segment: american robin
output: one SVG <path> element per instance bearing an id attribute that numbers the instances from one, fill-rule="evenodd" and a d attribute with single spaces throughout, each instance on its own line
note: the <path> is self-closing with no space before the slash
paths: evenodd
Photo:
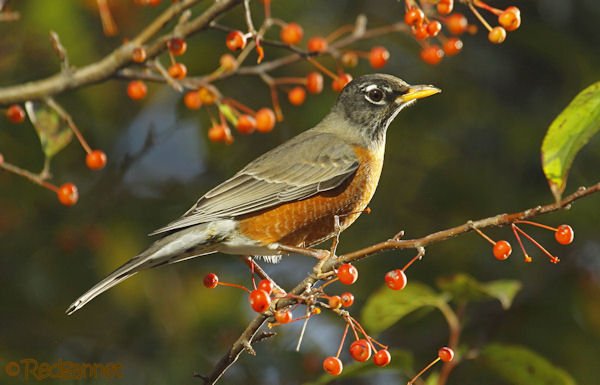
<path id="1" fill-rule="evenodd" d="M 387 128 L 400 111 L 417 100 L 441 92 L 438 88 L 427 85 L 412 86 L 394 76 L 382 74 L 372 74 L 359 77 L 351 82 L 343 89 L 330 113 L 317 125 L 255 159 L 231 178 L 206 193 L 182 217 L 155 231 L 151 235 L 163 235 L 147 249 L 124 264 L 76 300 L 67 310 L 67 314 L 72 314 L 98 295 L 142 270 L 217 252 L 232 254 L 260 256 L 275 262 L 286 250 L 282 246 L 311 247 L 331 238 L 352 224 L 369 203 L 376 189 L 382 169 Z"/>

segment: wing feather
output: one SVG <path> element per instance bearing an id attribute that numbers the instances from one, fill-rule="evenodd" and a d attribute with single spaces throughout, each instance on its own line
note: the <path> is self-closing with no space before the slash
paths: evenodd
<path id="1" fill-rule="evenodd" d="M 285 202 L 305 199 L 320 192 L 329 190 L 338 186 L 355 172 L 359 163 L 352 146 L 333 137 L 329 134 L 308 131 L 296 137 L 258 158 L 232 177 L 211 190 L 198 200 L 182 217 L 155 231 L 151 235 L 162 233 L 216 220 L 236 217 L 272 207 Z"/>

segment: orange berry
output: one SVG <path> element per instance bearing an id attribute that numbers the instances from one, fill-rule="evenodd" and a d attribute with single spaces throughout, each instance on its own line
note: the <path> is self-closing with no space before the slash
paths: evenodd
<path id="1" fill-rule="evenodd" d="M 275 314 L 275 321 L 281 324 L 285 324 L 291 322 L 293 318 L 293 313 L 289 310 L 277 310 Z"/>
<path id="2" fill-rule="evenodd" d="M 420 26 L 414 27 L 413 26 L 412 30 L 414 37 L 418 40 L 423 40 L 429 37 L 429 33 L 427 29 L 427 25 L 423 24 L 418 25 Z"/>
<path id="3" fill-rule="evenodd" d="M 264 279 L 260 281 L 258 285 L 258 289 L 262 290 L 268 293 L 269 294 L 271 294 L 273 288 L 273 284 L 270 280 L 266 279 Z"/>
<path id="4" fill-rule="evenodd" d="M 513 31 L 519 28 L 521 23 L 520 10 L 514 6 L 510 6 L 504 11 L 499 15 L 498 20 L 500 25 L 505 28 L 506 31 Z"/>
<path id="5" fill-rule="evenodd" d="M 349 292 L 344 292 L 340 297 L 342 302 L 342 306 L 344 307 L 348 307 L 352 306 L 353 302 L 354 302 L 354 298 L 353 294 Z"/>
<path id="6" fill-rule="evenodd" d="M 262 108 L 255 113 L 256 124 L 256 128 L 258 132 L 265 133 L 270 132 L 274 127 L 276 122 L 276 118 L 275 114 L 272 109 L 268 108 Z"/>
<path id="7" fill-rule="evenodd" d="M 324 38 L 319 36 L 314 36 L 316 37 L 312 37 L 308 40 L 307 47 L 309 52 L 322 52 L 326 50 L 328 46 L 327 42 Z"/>
<path id="8" fill-rule="evenodd" d="M 493 247 L 493 253 L 494 257 L 498 260 L 505 260 L 509 257 L 512 252 L 512 248 L 509 242 L 505 241 L 506 240 L 502 240 L 496 242 Z"/>
<path id="9" fill-rule="evenodd" d="M 574 238 L 574 232 L 570 225 L 563 224 L 558 227 L 555 233 L 555 238 L 558 243 L 563 245 L 567 245 L 573 242 Z"/>
<path id="10" fill-rule="evenodd" d="M 220 58 L 219 63 L 220 61 L 220 66 L 226 71 L 232 71 L 236 69 L 238 65 L 236 59 L 233 55 L 229 54 L 223 54 Z"/>
<path id="11" fill-rule="evenodd" d="M 65 183 L 59 187 L 57 192 L 57 196 L 61 204 L 67 206 L 71 206 L 77 203 L 78 199 L 78 191 L 76 186 L 72 183 Z"/>
<path id="12" fill-rule="evenodd" d="M 442 28 L 442 26 L 440 22 L 436 20 L 427 24 L 427 31 L 429 35 L 429 36 L 434 37 L 438 35 Z"/>
<path id="13" fill-rule="evenodd" d="M 343 365 L 340 359 L 336 357 L 331 356 L 326 358 L 323 362 L 323 367 L 324 371 L 331 375 L 336 376 L 340 375 L 342 373 L 343 369 Z"/>
<path id="14" fill-rule="evenodd" d="M 456 35 L 461 35 L 466 31 L 468 27 L 468 23 L 467 19 L 463 14 L 459 13 L 453 13 L 445 19 L 445 23 L 450 33 Z"/>
<path id="15" fill-rule="evenodd" d="M 288 94 L 288 99 L 291 104 L 297 106 L 299 106 L 303 104 L 306 98 L 306 92 L 304 88 L 300 86 L 297 86 L 290 90 Z"/>
<path id="16" fill-rule="evenodd" d="M 391 356 L 388 350 L 387 349 L 383 349 L 376 352 L 373 357 L 373 361 L 376 366 L 383 367 L 387 366 L 391 361 Z"/>
<path id="17" fill-rule="evenodd" d="M 389 59 L 390 55 L 389 51 L 385 47 L 377 46 L 372 48 L 369 54 L 369 61 L 372 68 L 376 69 L 384 67 Z"/>
<path id="18" fill-rule="evenodd" d="M 340 73 L 334 80 L 332 83 L 332 89 L 336 92 L 341 92 L 346 85 L 351 81 L 352 81 L 352 76 L 346 73 Z"/>
<path id="19" fill-rule="evenodd" d="M 21 106 L 17 104 L 13 104 L 8 107 L 5 113 L 6 116 L 9 121 L 15 124 L 17 124 L 22 123 L 25 119 L 25 112 Z"/>
<path id="20" fill-rule="evenodd" d="M 130 98 L 134 100 L 140 100 L 144 98 L 147 94 L 147 88 L 146 84 L 142 81 L 138 80 L 134 80 L 129 83 L 127 89 L 127 93 Z"/>
<path id="21" fill-rule="evenodd" d="M 349 263 L 345 263 L 340 266 L 337 270 L 337 276 L 339 280 L 342 284 L 349 285 L 353 284 L 357 281 L 358 277 L 358 271 L 356 267 Z"/>
<path id="22" fill-rule="evenodd" d="M 308 74 L 306 78 L 306 87 L 309 92 L 313 94 L 317 94 L 322 92 L 323 86 L 323 77 L 320 72 L 313 71 Z"/>
<path id="23" fill-rule="evenodd" d="M 0 152 L 0 165 L 4 163 L 4 158 L 2 154 Z"/>
<path id="24" fill-rule="evenodd" d="M 506 38 L 506 31 L 503 27 L 497 26 L 498 27 L 494 27 L 490 32 L 489 30 L 488 39 L 491 43 L 497 44 L 500 44 L 504 42 Z"/>
<path id="25" fill-rule="evenodd" d="M 420 8 L 412 7 L 410 9 L 406 11 L 404 19 L 406 24 L 410 26 L 413 26 L 418 25 L 422 23 L 424 18 L 424 14 L 422 10 Z"/>
<path id="26" fill-rule="evenodd" d="M 351 68 L 356 67 L 358 63 L 359 59 L 357 53 L 353 51 L 347 51 L 342 54 L 341 58 L 341 62 L 343 66 Z"/>
<path id="27" fill-rule="evenodd" d="M 209 89 L 205 87 L 201 87 L 198 91 L 199 96 L 201 101 L 203 105 L 210 105 L 214 104 L 217 98 L 215 94 Z"/>
<path id="28" fill-rule="evenodd" d="M 385 275 L 384 279 L 386 284 L 390 289 L 395 290 L 401 290 L 405 288 L 407 284 L 407 277 L 402 269 L 396 269 L 390 271 Z"/>
<path id="29" fill-rule="evenodd" d="M 459 39 L 455 37 L 452 37 L 443 42 L 443 49 L 446 55 L 451 56 L 457 55 L 462 49 L 463 45 L 463 42 Z"/>
<path id="30" fill-rule="evenodd" d="M 187 48 L 187 44 L 185 40 L 181 38 L 177 37 L 173 37 L 175 38 L 171 38 L 167 43 L 167 46 L 169 50 L 173 55 L 178 56 L 182 55 L 186 52 Z"/>
<path id="31" fill-rule="evenodd" d="M 449 362 L 453 360 L 454 356 L 454 352 L 451 348 L 447 347 L 443 347 L 438 350 L 438 357 L 444 362 Z"/>
<path id="32" fill-rule="evenodd" d="M 296 45 L 302 40 L 303 36 L 303 30 L 301 26 L 294 22 L 292 22 L 287 24 L 281 29 L 280 34 L 280 40 L 285 43 L 291 45 Z"/>
<path id="33" fill-rule="evenodd" d="M 187 74 L 187 67 L 182 63 L 174 63 L 168 68 L 168 73 L 171 77 L 175 79 L 180 79 L 178 80 L 185 78 Z"/>
<path id="34" fill-rule="evenodd" d="M 363 339 L 360 339 L 353 342 L 350 347 L 350 354 L 356 361 L 363 362 L 368 361 L 371 356 L 371 346 L 367 340 Z"/>
<path id="35" fill-rule="evenodd" d="M 239 117 L 237 121 L 236 128 L 240 133 L 245 134 L 251 134 L 256 128 L 257 123 L 256 122 L 255 118 L 250 115 L 245 114 L 240 116 Z"/>
<path id="36" fill-rule="evenodd" d="M 201 108 L 202 104 L 202 100 L 201 100 L 199 92 L 194 90 L 195 91 L 190 91 L 185 94 L 183 100 L 186 107 L 191 110 L 196 110 Z"/>
<path id="37" fill-rule="evenodd" d="M 249 300 L 251 306 L 253 310 L 259 313 L 265 312 L 269 307 L 271 303 L 271 299 L 269 295 L 266 291 L 260 289 L 256 289 L 250 293 Z"/>
<path id="38" fill-rule="evenodd" d="M 210 141 L 215 142 L 225 142 L 228 136 L 226 126 L 220 124 L 216 124 L 212 126 L 211 126 L 208 131 L 208 137 Z"/>
<path id="39" fill-rule="evenodd" d="M 244 48 L 245 47 L 247 42 L 246 37 L 241 31 L 237 30 L 233 31 L 231 31 L 226 37 L 226 44 L 228 48 L 232 51 L 236 51 Z"/>
<path id="40" fill-rule="evenodd" d="M 442 59 L 444 55 L 444 51 L 437 45 L 433 44 L 422 49 L 420 55 L 422 60 L 428 64 L 435 65 L 439 63 Z"/>
<path id="41" fill-rule="evenodd" d="M 453 5 L 453 0 L 440 0 L 437 5 L 437 12 L 441 15 L 447 15 L 451 13 L 453 9 L 454 3 Z"/>
<path id="42" fill-rule="evenodd" d="M 105 167 L 107 160 L 106 154 L 100 150 L 94 150 L 86 155 L 86 164 L 89 169 L 94 170 L 99 170 Z"/>
<path id="43" fill-rule="evenodd" d="M 210 289 L 217 287 L 219 280 L 217 275 L 213 273 L 209 273 L 204 277 L 203 282 L 204 286 Z"/>
<path id="44" fill-rule="evenodd" d="M 146 60 L 147 56 L 145 49 L 142 47 L 137 47 L 133 49 L 132 56 L 132 60 L 137 63 L 142 63 Z"/>

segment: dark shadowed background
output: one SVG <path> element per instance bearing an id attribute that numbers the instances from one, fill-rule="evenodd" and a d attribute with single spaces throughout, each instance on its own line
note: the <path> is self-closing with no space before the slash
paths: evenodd
<path id="1" fill-rule="evenodd" d="M 7 377 L 5 363 L 30 357 L 40 361 L 115 362 L 123 364 L 125 379 L 89 383 L 168 384 L 195 384 L 192 372 L 208 372 L 254 315 L 241 291 L 225 288 L 209 291 L 202 286 L 202 277 L 213 270 L 224 280 L 249 285 L 248 269 L 234 256 L 217 255 L 145 272 L 102 295 L 72 317 L 63 312 L 74 299 L 116 267 L 149 244 L 146 234 L 183 213 L 198 197 L 258 155 L 318 122 L 336 99 L 328 84 L 323 95 L 311 96 L 300 109 L 284 103 L 285 120 L 269 135 L 238 136 L 231 147 L 206 141 L 207 113 L 186 111 L 177 92 L 163 85 L 151 85 L 148 99 L 135 103 L 126 97 L 124 81 L 115 80 L 58 96 L 94 147 L 106 149 L 110 165 L 100 173 L 86 170 L 83 150 L 74 142 L 54 159 L 53 168 L 57 183 L 73 180 L 80 188 L 80 203 L 68 209 L 60 205 L 53 194 L 11 174 L 0 173 L 0 384 L 19 384 L 23 380 Z M 524 25 L 499 47 L 486 42 L 485 33 L 464 37 L 464 52 L 432 68 L 418 59 L 419 44 L 401 33 L 358 44 L 359 49 L 384 44 L 392 54 L 385 71 L 413 83 L 431 83 L 443 89 L 443 93 L 401 113 L 389 130 L 385 168 L 369 214 L 342 235 L 340 251 L 352 250 L 388 238 L 402 228 L 413 237 L 479 218 L 550 202 L 552 197 L 540 168 L 539 148 L 547 126 L 578 92 L 600 78 L 600 3 L 595 0 L 542 0 L 538 1 L 489 1 L 496 6 L 519 5 Z M 439 278 L 463 271 L 483 281 L 502 278 L 522 280 L 524 287 L 511 310 L 505 311 L 494 301 L 471 308 L 463 339 L 476 346 L 491 341 L 525 345 L 567 371 L 581 384 L 598 384 L 598 360 L 600 353 L 600 195 L 577 202 L 571 210 L 539 218 L 552 226 L 567 222 L 577 231 L 573 246 L 557 246 L 550 233 L 533 232 L 563 260 L 555 266 L 531 248 L 535 263 L 525 265 L 514 241 L 513 257 L 501 264 L 492 257 L 489 245 L 473 233 L 430 247 L 424 260 L 411 268 L 408 279 L 433 284 Z M 126 36 L 132 36 L 160 11 L 123 2 L 113 8 L 122 33 L 119 38 L 104 38 L 94 1 L 13 1 L 22 18 L 19 22 L 0 23 L 0 87 L 55 74 L 59 66 L 48 42 L 48 30 L 58 32 L 74 66 L 88 64 L 104 56 Z M 279 337 L 257 346 L 257 357 L 244 355 L 222 380 L 224 384 L 299 384 L 321 376 L 321 359 L 336 352 L 343 326 L 341 319 L 325 314 L 310 322 L 301 352 L 294 352 L 300 325 L 278 328 Z M 277 1 L 273 2 L 273 15 L 303 24 L 306 35 L 327 34 L 364 12 L 372 25 L 390 24 L 403 18 L 403 3 L 391 0 L 365 1 Z M 413 351 L 417 365 L 427 362 L 448 337 L 444 319 L 434 314 L 401 322 L 381 337 L 389 345 Z M 0 120 L 0 150 L 9 161 L 37 171 L 43 160 L 36 134 L 29 124 L 13 125 Z M 359 263 L 360 279 L 354 288 L 356 310 L 382 284 L 384 272 L 403 265 L 411 253 L 388 252 Z M 223 32 L 209 31 L 189 38 L 189 50 L 182 59 L 192 75 L 212 71 L 225 49 Z M 218 84 L 222 92 L 256 108 L 269 103 L 267 88 L 256 78 L 237 77 Z M 600 138 L 595 138 L 576 159 L 567 190 L 598 181 L 600 165 Z M 300 280 L 313 266 L 305 257 L 293 256 L 265 269 L 287 289 Z M 504 384 L 503 380 L 489 377 L 478 362 L 466 362 L 452 374 L 449 384 L 479 383 Z M 406 377 L 381 370 L 343 383 L 378 384 L 406 382 Z M 303 76 L 311 66 L 302 63 L 279 71 L 278 75 Z M 238 8 L 221 22 L 241 29 L 245 24 Z M 150 150 L 139 153 L 150 130 L 154 130 L 156 142 Z M 490 231 L 491 237 L 512 239 L 508 228 Z M 352 72 L 355 76 L 372 71 L 364 61 Z M 282 54 L 275 48 L 267 47 L 267 56 Z"/>

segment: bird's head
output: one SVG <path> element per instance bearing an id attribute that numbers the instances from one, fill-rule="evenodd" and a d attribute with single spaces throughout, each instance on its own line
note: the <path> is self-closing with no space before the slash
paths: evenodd
<path id="1" fill-rule="evenodd" d="M 403 108 L 412 104 L 418 100 L 441 92 L 441 90 L 430 85 L 410 85 L 404 81 L 394 76 L 385 74 L 370 74 L 356 78 L 346 85 L 339 96 L 333 111 L 340 117 L 371 140 L 384 140 L 387 128 L 392 121 Z"/>

